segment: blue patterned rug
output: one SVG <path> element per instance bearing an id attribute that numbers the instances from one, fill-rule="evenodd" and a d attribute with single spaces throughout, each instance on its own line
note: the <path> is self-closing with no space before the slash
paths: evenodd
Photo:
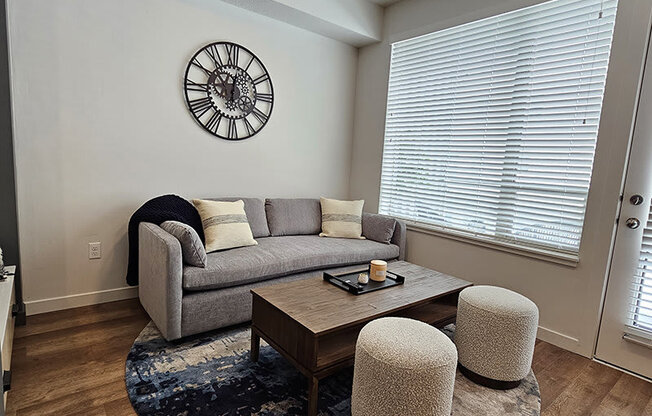
<path id="1" fill-rule="evenodd" d="M 255 364 L 249 360 L 250 330 L 244 327 L 208 333 L 174 342 L 166 342 L 151 321 L 135 341 L 126 361 L 126 386 L 131 402 L 138 416 L 288 415 L 305 415 L 307 381 L 304 377 L 273 348 L 262 342 L 259 361 Z M 457 372 L 452 415 L 487 416 L 506 416 L 513 415 L 538 416 L 540 412 L 540 397 L 538 384 L 532 372 L 517 389 L 505 391 L 493 390 L 476 385 Z M 319 408 L 320 415 L 350 415 L 350 400 L 353 369 L 348 369 L 320 381 Z M 445 331 L 450 337 L 454 328 L 451 324 Z"/>

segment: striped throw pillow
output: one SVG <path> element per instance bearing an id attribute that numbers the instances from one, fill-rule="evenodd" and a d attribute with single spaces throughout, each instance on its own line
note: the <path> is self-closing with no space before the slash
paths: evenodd
<path id="1" fill-rule="evenodd" d="M 205 236 L 205 242 L 206 252 L 210 252 L 238 247 L 254 245 L 258 244 L 254 239 L 244 209 L 244 202 L 240 200 L 232 202 L 202 200 L 194 199 L 193 202 L 199 213 L 201 218 Z"/>
<path id="2" fill-rule="evenodd" d="M 364 200 L 346 201 L 324 198 L 320 198 L 322 217 L 322 231 L 319 235 L 323 237 L 335 237 L 362 239 L 362 213 Z"/>

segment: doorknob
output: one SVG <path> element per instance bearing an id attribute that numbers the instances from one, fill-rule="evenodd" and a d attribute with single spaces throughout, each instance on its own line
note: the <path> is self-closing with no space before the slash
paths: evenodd
<path id="1" fill-rule="evenodd" d="M 633 205 L 638 205 L 642 204 L 644 199 L 641 195 L 637 194 L 630 196 L 630 203 Z"/>
<path id="2" fill-rule="evenodd" d="M 628 218 L 625 223 L 627 227 L 631 229 L 635 229 L 639 227 L 640 225 L 640 221 L 636 218 Z"/>

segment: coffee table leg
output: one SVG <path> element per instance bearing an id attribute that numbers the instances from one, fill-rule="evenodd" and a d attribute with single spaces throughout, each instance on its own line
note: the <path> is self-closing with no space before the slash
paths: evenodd
<path id="1" fill-rule="evenodd" d="M 314 377 L 309 377 L 308 396 L 308 416 L 316 416 L 318 407 L 318 392 L 319 380 Z"/>
<path id="2" fill-rule="evenodd" d="M 252 327 L 251 332 L 251 340 L 250 357 L 253 362 L 257 362 L 259 357 L 260 341 L 260 337 Z"/>

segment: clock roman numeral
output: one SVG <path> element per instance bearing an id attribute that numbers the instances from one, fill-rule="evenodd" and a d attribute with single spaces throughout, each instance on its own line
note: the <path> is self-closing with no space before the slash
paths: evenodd
<path id="1" fill-rule="evenodd" d="M 198 118 L 205 114 L 209 109 L 213 107 L 211 97 L 205 97 L 189 101 L 189 105 L 190 109 L 195 115 Z"/>
<path id="2" fill-rule="evenodd" d="M 272 101 L 272 94 L 266 93 L 258 93 L 255 98 L 258 101 L 269 103 L 273 102 Z"/>
<path id="3" fill-rule="evenodd" d="M 199 68 L 204 71 L 206 75 L 210 75 L 211 71 L 210 71 L 203 66 L 197 59 L 198 58 L 193 58 L 192 62 L 191 60 L 192 65 L 193 65 Z"/>
<path id="4" fill-rule="evenodd" d="M 222 119 L 223 115 L 220 110 L 216 110 L 211 116 L 207 122 L 206 121 L 205 127 L 214 133 L 216 133 L 219 128 L 220 123 Z"/>
<path id="5" fill-rule="evenodd" d="M 252 125 L 248 120 L 247 118 L 244 118 L 243 121 L 245 125 L 245 127 L 249 136 L 253 135 L 256 131 Z"/>
<path id="6" fill-rule="evenodd" d="M 257 85 L 258 84 L 268 80 L 269 78 L 269 76 L 266 72 L 255 79 L 254 78 L 253 83 Z"/>
<path id="7" fill-rule="evenodd" d="M 226 44 L 226 48 L 228 56 L 228 59 L 227 64 L 232 65 L 238 65 L 239 56 L 239 52 L 240 48 L 236 45 L 232 44 Z"/>
<path id="8" fill-rule="evenodd" d="M 223 62 L 219 54 L 219 52 L 216 46 L 217 45 L 209 45 L 211 46 L 204 50 L 205 52 L 211 59 L 214 63 L 216 67 L 222 66 Z"/>
<path id="9" fill-rule="evenodd" d="M 262 112 L 257 108 L 254 108 L 251 114 L 253 114 L 260 123 L 263 124 L 267 121 L 268 117 L 268 115 L 267 115 Z"/>
<path id="10" fill-rule="evenodd" d="M 229 119 L 228 130 L 228 138 L 233 139 L 237 139 L 238 137 L 237 125 L 236 120 L 232 119 Z"/>
<path id="11" fill-rule="evenodd" d="M 197 83 L 193 81 L 188 79 L 187 81 L 186 79 L 186 90 L 190 91 L 207 92 L 208 92 L 209 87 L 207 83 Z"/>
<path id="12" fill-rule="evenodd" d="M 244 70 L 246 73 L 253 62 L 254 62 L 255 58 L 254 56 L 251 56 L 250 60 L 244 69 Z"/>

